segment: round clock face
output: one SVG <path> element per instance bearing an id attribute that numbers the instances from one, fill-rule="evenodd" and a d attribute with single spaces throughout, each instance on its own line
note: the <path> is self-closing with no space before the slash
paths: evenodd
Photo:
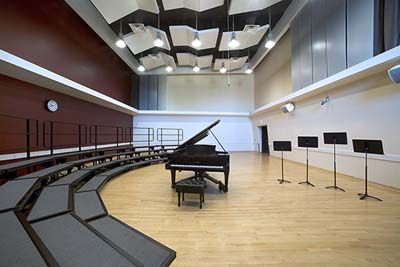
<path id="1" fill-rule="evenodd" d="M 48 100 L 46 104 L 48 110 L 52 112 L 54 112 L 58 110 L 58 105 L 56 101 L 54 100 Z"/>

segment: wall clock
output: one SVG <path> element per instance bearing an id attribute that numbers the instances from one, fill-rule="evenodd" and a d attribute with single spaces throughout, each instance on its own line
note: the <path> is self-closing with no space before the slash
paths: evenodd
<path id="1" fill-rule="evenodd" d="M 49 100 L 46 102 L 46 106 L 47 108 L 50 112 L 54 112 L 58 110 L 58 103 L 54 100 Z"/>

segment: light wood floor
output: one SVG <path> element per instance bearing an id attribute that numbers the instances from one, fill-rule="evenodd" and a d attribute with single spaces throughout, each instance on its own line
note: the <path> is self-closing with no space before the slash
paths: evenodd
<path id="1" fill-rule="evenodd" d="M 314 168 L 310 168 L 310 179 L 317 188 L 296 184 L 303 180 L 305 173 L 305 166 L 294 162 L 285 162 L 287 178 L 291 180 L 291 184 L 280 185 L 275 181 L 280 175 L 280 159 L 249 152 L 250 153 L 231 153 L 231 166 L 230 185 L 228 194 L 219 193 L 213 183 L 209 185 L 203 209 L 198 209 L 198 195 L 186 195 L 185 203 L 178 209 L 176 193 L 170 188 L 170 173 L 164 169 L 164 165 L 155 165 L 132 171 L 122 175 L 109 182 L 104 188 L 101 194 L 110 213 L 127 223 L 175 250 L 178 255 L 172 266 L 369 266 L 400 266 L 400 191 L 370 183 L 370 194 L 383 198 L 383 202 L 359 200 L 357 194 L 363 190 L 363 181 L 342 175 L 338 175 L 338 185 L 346 189 L 345 193 L 323 188 L 332 183 L 332 172 Z M 184 178 L 192 174 L 181 172 L 178 177 Z"/>

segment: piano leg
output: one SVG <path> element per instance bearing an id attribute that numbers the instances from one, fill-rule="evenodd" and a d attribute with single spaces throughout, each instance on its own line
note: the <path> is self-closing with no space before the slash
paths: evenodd
<path id="1" fill-rule="evenodd" d="M 223 190 L 224 192 L 228 192 L 228 188 L 229 176 L 229 171 L 224 171 L 225 185 Z"/>
<path id="2" fill-rule="evenodd" d="M 176 170 L 172 170 L 171 168 L 170 172 L 171 170 L 171 188 L 175 188 L 176 173 Z"/>

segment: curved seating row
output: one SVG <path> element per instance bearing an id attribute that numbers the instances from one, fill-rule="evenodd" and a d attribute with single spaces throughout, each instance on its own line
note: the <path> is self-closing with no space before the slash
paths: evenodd
<path id="1" fill-rule="evenodd" d="M 46 265 L 51 266 L 167 266 L 176 258 L 176 253 L 172 250 L 120 221 L 109 214 L 100 197 L 99 192 L 103 185 L 113 177 L 127 171 L 140 167 L 165 160 L 165 150 L 142 155 L 130 152 L 115 153 L 112 157 L 99 156 L 63 163 L 19 177 L 0 186 L 0 266 L 42 266 Z"/>

